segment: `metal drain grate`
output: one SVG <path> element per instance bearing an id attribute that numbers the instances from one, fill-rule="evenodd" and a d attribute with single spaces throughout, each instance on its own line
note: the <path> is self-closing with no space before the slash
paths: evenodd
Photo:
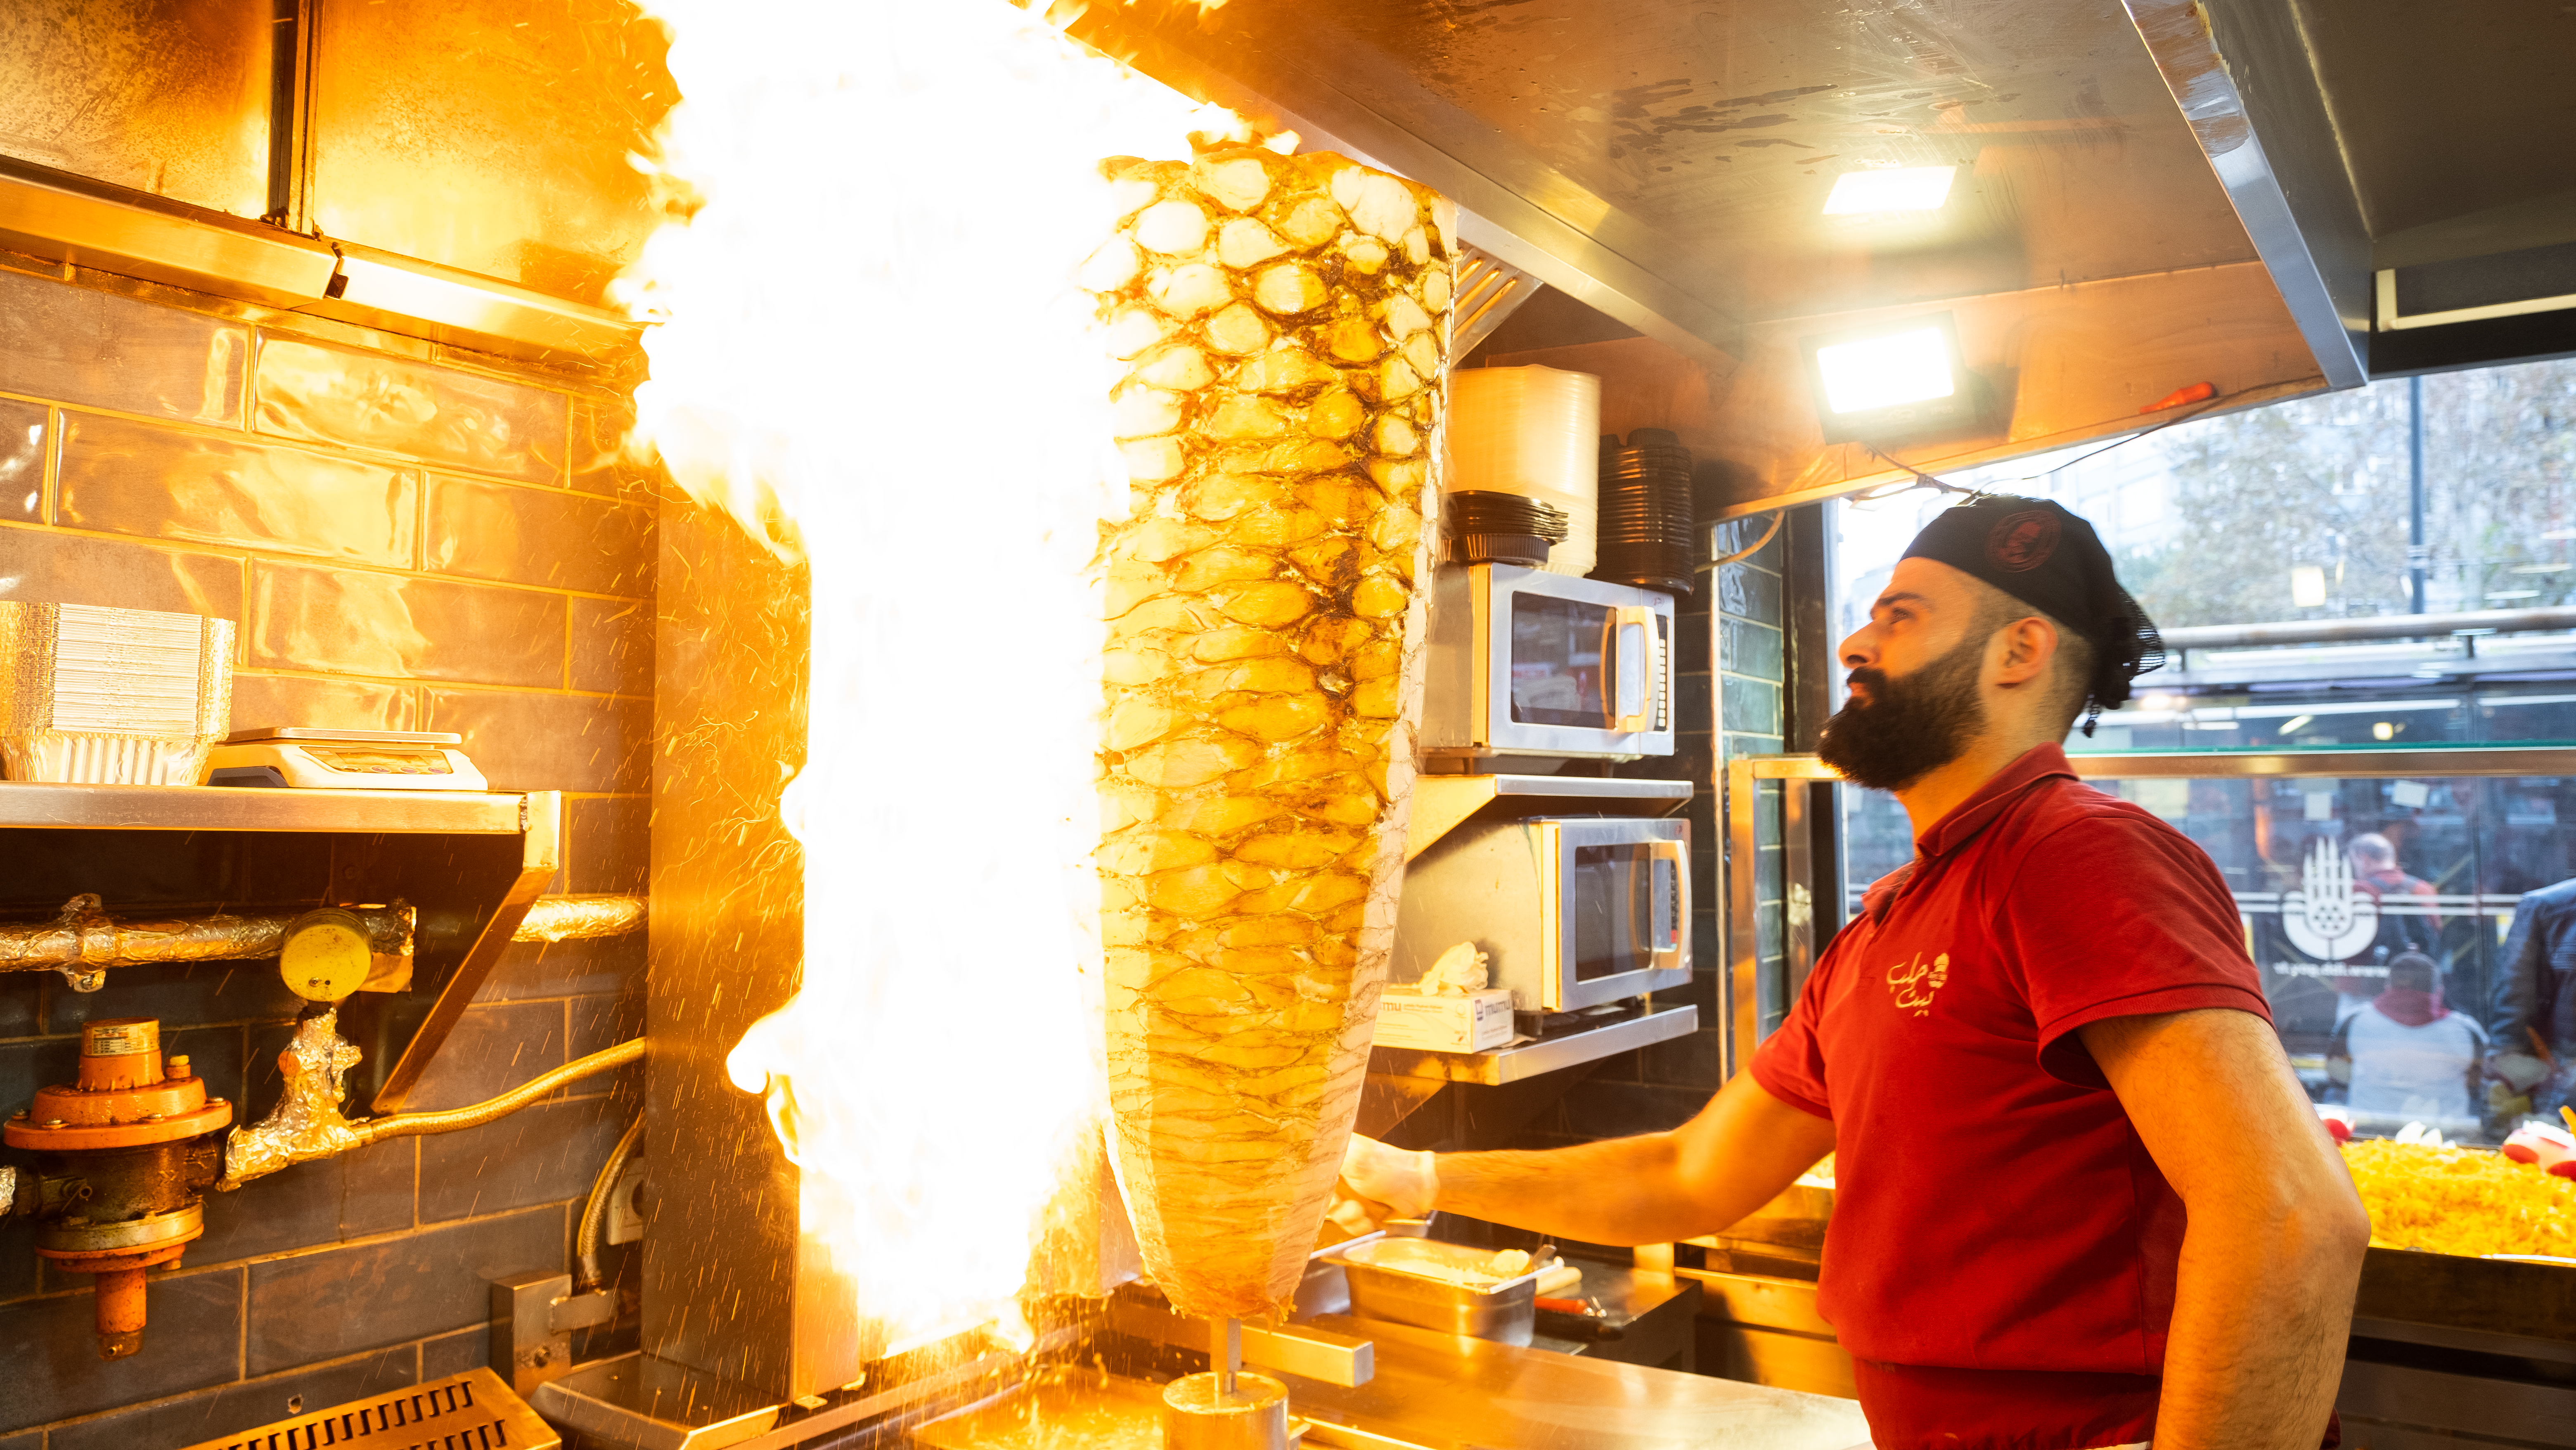
<path id="1" fill-rule="evenodd" d="M 561 1438 L 490 1370 L 479 1368 L 431 1384 L 349 1403 L 189 1446 L 186 1450 L 558 1450 Z"/>

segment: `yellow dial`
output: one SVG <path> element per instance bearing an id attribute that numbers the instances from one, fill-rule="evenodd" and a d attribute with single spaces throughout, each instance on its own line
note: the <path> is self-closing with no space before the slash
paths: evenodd
<path id="1" fill-rule="evenodd" d="M 354 993 L 371 971 L 373 949 L 363 922 L 356 914 L 337 908 L 323 908 L 304 914 L 288 926 L 279 965 L 285 985 L 298 996 L 310 1001 L 337 1002 Z"/>

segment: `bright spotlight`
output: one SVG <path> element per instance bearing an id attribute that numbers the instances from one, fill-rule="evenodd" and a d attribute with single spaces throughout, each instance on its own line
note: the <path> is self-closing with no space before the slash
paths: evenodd
<path id="1" fill-rule="evenodd" d="M 1806 339 L 1804 343 L 1828 440 L 1888 439 L 1902 434 L 1932 432 L 1967 424 L 1976 416 L 1973 381 L 1962 365 L 1953 318 L 1941 313 L 1862 332 Z"/>
<path id="2" fill-rule="evenodd" d="M 1944 205 L 1956 168 L 1950 166 L 1885 169 L 1869 169 L 1845 173 L 1836 179 L 1822 211 L 1827 216 L 1934 210 Z"/>
<path id="3" fill-rule="evenodd" d="M 1951 396 L 1956 387 L 1944 335 L 1938 327 L 1926 326 L 1866 340 L 1819 347 L 1816 355 L 1829 409 L 1838 414 L 1858 413 L 1891 406 Z"/>

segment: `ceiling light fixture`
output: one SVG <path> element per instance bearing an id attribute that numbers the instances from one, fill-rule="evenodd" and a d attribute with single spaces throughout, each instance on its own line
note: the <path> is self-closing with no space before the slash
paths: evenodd
<path id="1" fill-rule="evenodd" d="M 1951 396 L 1956 387 L 1945 338 L 1939 327 L 1925 326 L 1866 340 L 1820 346 L 1816 357 L 1829 408 L 1840 415 Z"/>
<path id="2" fill-rule="evenodd" d="M 1854 170 L 1837 177 L 1822 211 L 1827 216 L 1934 210 L 1944 205 L 1956 168 L 1952 166 Z"/>
<path id="3" fill-rule="evenodd" d="M 1953 318 L 1947 313 L 1913 318 L 1867 330 L 1803 339 L 1820 415 L 1828 441 L 1888 441 L 1902 436 L 1943 431 L 1973 422 L 1976 411 L 1974 382 L 1963 366 Z"/>

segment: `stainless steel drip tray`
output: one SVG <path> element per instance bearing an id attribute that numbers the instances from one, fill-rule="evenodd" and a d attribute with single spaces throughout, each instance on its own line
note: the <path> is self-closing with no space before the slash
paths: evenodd
<path id="1" fill-rule="evenodd" d="M 614 1450 L 721 1450 L 760 1435 L 775 1424 L 783 1407 L 752 1390 L 715 1376 L 638 1352 L 597 1361 L 538 1387 L 530 1400 L 548 1422 L 579 1431 Z"/>
<path id="2" fill-rule="evenodd" d="M 1041 1372 L 1019 1387 L 909 1431 L 911 1444 L 931 1450 L 1159 1450 L 1162 1445 L 1162 1386 L 1147 1381 L 1070 1367 Z"/>

